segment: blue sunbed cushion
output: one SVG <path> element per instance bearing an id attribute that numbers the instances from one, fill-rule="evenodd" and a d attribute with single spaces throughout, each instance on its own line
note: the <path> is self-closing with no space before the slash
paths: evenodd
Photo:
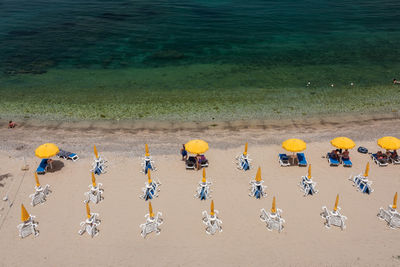
<path id="1" fill-rule="evenodd" d="M 247 171 L 248 169 L 249 171 L 249 164 L 247 160 L 245 160 L 247 159 L 243 160 L 242 165 L 243 170 Z"/>
<path id="2" fill-rule="evenodd" d="M 206 200 L 206 194 L 204 186 L 201 190 L 200 196 L 200 200 Z"/>
<path id="3" fill-rule="evenodd" d="M 342 159 L 343 165 L 346 166 L 352 166 L 352 163 L 350 159 L 348 157 L 347 159 L 343 158 Z"/>
<path id="4" fill-rule="evenodd" d="M 47 163 L 48 159 L 42 159 L 42 160 L 39 165 L 36 172 L 39 173 L 45 173 L 47 165 L 48 165 Z"/>
<path id="5" fill-rule="evenodd" d="M 333 158 L 329 152 L 328 155 L 330 164 L 339 165 L 340 163 L 338 160 Z"/>
<path id="6" fill-rule="evenodd" d="M 299 165 L 306 166 L 307 164 L 307 163 L 304 153 L 297 153 L 298 163 Z"/>
<path id="7" fill-rule="evenodd" d="M 285 154 L 279 154 L 279 158 L 282 160 L 286 160 L 285 161 L 289 160 L 288 156 Z"/>

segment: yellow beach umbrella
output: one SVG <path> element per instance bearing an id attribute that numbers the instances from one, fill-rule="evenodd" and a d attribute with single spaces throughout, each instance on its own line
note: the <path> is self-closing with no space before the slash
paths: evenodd
<path id="1" fill-rule="evenodd" d="M 39 146 L 35 151 L 35 155 L 40 158 L 49 158 L 55 156 L 58 152 L 59 154 L 59 149 L 55 144 L 51 143 L 47 143 Z"/>
<path id="2" fill-rule="evenodd" d="M 293 152 L 298 152 L 302 151 L 306 149 L 306 144 L 303 140 L 299 139 L 288 139 L 282 143 L 282 148 L 283 148 L 288 151 Z"/>
<path id="3" fill-rule="evenodd" d="M 154 218 L 154 215 L 151 203 L 149 200 L 149 214 L 150 218 Z"/>
<path id="4" fill-rule="evenodd" d="M 273 199 L 271 211 L 271 213 L 275 214 L 276 212 L 276 200 L 274 195 Z"/>
<path id="5" fill-rule="evenodd" d="M 261 180 L 261 168 L 259 167 L 256 174 L 255 180 L 256 182 L 260 182 Z"/>
<path id="6" fill-rule="evenodd" d="M 36 187 L 39 187 L 40 185 L 39 179 L 36 171 L 34 174 L 35 175 Z"/>
<path id="7" fill-rule="evenodd" d="M 329 142 L 335 147 L 341 149 L 351 149 L 355 147 L 355 142 L 349 138 L 345 137 L 338 137 L 333 139 Z"/>
<path id="8" fill-rule="evenodd" d="M 389 150 L 396 150 L 400 148 L 400 141 L 398 138 L 390 136 L 386 136 L 379 139 L 378 138 L 377 144 L 384 149 Z"/>
<path id="9" fill-rule="evenodd" d="M 30 217 L 30 216 L 23 204 L 21 204 L 21 221 L 23 222 L 27 221 Z"/>
<path id="10" fill-rule="evenodd" d="M 369 162 L 367 162 L 366 169 L 365 170 L 364 177 L 368 177 L 370 165 L 369 166 Z"/>
<path id="11" fill-rule="evenodd" d="M 338 207 L 339 199 L 339 195 L 338 193 L 336 199 L 335 204 L 333 210 L 336 211 L 337 211 Z"/>
<path id="12" fill-rule="evenodd" d="M 87 218 L 90 219 L 91 217 L 91 213 L 89 204 L 87 201 L 86 206 L 86 210 Z"/>
<path id="13" fill-rule="evenodd" d="M 308 174 L 307 178 L 310 179 L 311 179 L 312 175 L 311 177 L 311 164 L 310 165 L 309 163 Z"/>
<path id="14" fill-rule="evenodd" d="M 145 155 L 146 157 L 150 156 L 149 151 L 148 144 L 145 144 Z"/>
<path id="15" fill-rule="evenodd" d="M 214 207 L 214 203 L 212 199 L 211 204 L 210 211 L 210 215 L 213 216 L 215 215 Z"/>
<path id="16" fill-rule="evenodd" d="M 246 141 L 245 145 L 245 149 L 243 155 L 245 155 L 246 157 L 248 148 L 248 144 Z"/>
<path id="17" fill-rule="evenodd" d="M 196 139 L 197 140 L 192 140 L 185 144 L 185 147 L 187 151 L 193 154 L 201 154 L 206 152 L 209 148 L 208 143 L 202 140 Z"/>
<path id="18" fill-rule="evenodd" d="M 91 175 L 92 173 L 92 186 L 95 187 L 96 187 L 96 180 L 95 175 L 92 171 Z"/>
<path id="19" fill-rule="evenodd" d="M 206 183 L 206 172 L 204 167 L 203 169 L 203 173 L 202 182 L 205 183 Z"/>
<path id="20" fill-rule="evenodd" d="M 96 147 L 94 144 L 94 153 L 96 158 L 98 159 L 99 157 L 99 155 Z"/>
<path id="21" fill-rule="evenodd" d="M 148 173 L 148 184 L 151 184 L 152 182 L 150 171 L 150 170 L 149 168 L 147 175 Z"/>
<path id="22" fill-rule="evenodd" d="M 397 199 L 398 195 L 396 191 L 393 201 L 393 203 L 392 208 L 395 209 L 397 208 Z"/>

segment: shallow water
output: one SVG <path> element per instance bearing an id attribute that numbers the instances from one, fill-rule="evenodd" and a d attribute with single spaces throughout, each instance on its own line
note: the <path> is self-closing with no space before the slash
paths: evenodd
<path id="1" fill-rule="evenodd" d="M 394 77 L 400 78 L 400 2 L 391 0 L 377 1 L 329 1 L 325 0 L 275 1 L 169 0 L 144 1 L 140 0 L 89 0 L 83 1 L 49 0 L 2 0 L 0 4 L 0 115 L 47 116 L 61 118 L 118 119 L 160 119 L 195 120 L 260 118 L 328 113 L 376 111 L 383 112 L 396 112 L 400 105 L 399 88 L 390 83 Z"/>

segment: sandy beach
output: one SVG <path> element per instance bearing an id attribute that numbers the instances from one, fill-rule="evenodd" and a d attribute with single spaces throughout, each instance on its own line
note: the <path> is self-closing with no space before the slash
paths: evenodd
<path id="1" fill-rule="evenodd" d="M 351 149 L 352 168 L 329 167 L 325 154 L 332 149 L 330 139 L 339 136 L 346 136 L 373 152 L 381 150 L 376 143 L 377 138 L 388 135 L 397 136 L 400 130 L 399 119 L 392 116 L 350 118 L 318 119 L 297 121 L 239 122 L 204 124 L 141 124 L 70 122 L 43 123 L 26 121 L 11 131 L 3 127 L 0 131 L 0 193 L 2 198 L 7 194 L 12 204 L 2 201 L 0 205 L 0 236 L 1 266 L 117 266 L 260 266 L 398 266 L 400 262 L 399 240 L 400 232 L 389 228 L 386 223 L 377 217 L 378 210 L 391 204 L 396 191 L 400 191 L 400 166 L 377 167 L 369 156 Z M 199 137 L 209 142 L 207 177 L 212 183 L 213 197 L 224 231 L 213 236 L 206 235 L 201 213 L 210 208 L 210 200 L 202 201 L 194 198 L 196 187 L 202 176 L 201 171 L 186 171 L 179 154 L 181 144 Z M 139 225 L 145 222 L 144 216 L 148 211 L 148 203 L 139 198 L 147 176 L 140 172 L 145 143 L 148 143 L 157 168 L 153 174 L 162 184 L 159 197 L 152 201 L 154 211 L 162 212 L 164 221 L 160 235 L 151 234 L 145 239 L 141 238 Z M 84 193 L 91 182 L 90 170 L 93 159 L 93 145 L 96 145 L 101 155 L 108 159 L 108 173 L 96 177 L 103 185 L 105 199 L 97 205 L 91 204 L 92 211 L 100 214 L 99 236 L 78 235 L 79 223 L 85 219 Z M 81 157 L 77 162 L 55 160 L 55 169 L 39 177 L 41 184 L 50 184 L 52 192 L 44 204 L 32 207 L 28 196 L 34 192 L 35 181 L 33 173 L 41 160 L 34 156 L 34 149 L 44 142 L 53 142 L 63 149 L 75 152 Z M 319 191 L 317 195 L 304 197 L 298 185 L 308 169 L 295 166 L 283 168 L 278 165 L 278 153 L 283 152 L 281 141 L 295 137 L 307 141 L 306 158 L 312 165 L 312 175 Z M 320 215 L 322 206 L 333 207 L 337 193 L 340 197 L 339 205 L 348 218 L 344 232 L 336 227 L 326 228 Z M 259 217 L 261 208 L 270 209 L 273 195 L 277 201 L 277 207 L 283 210 L 283 217 L 286 221 L 283 232 L 269 231 Z M 20 223 L 20 203 L 25 205 L 29 213 L 36 216 L 40 236 L 20 239 L 16 226 Z M 370 177 L 374 191 L 370 196 L 356 191 L 348 177 L 364 171 L 367 161 L 371 164 Z M 268 197 L 259 200 L 249 197 L 249 181 L 254 178 L 259 165 Z M 236 169 L 234 158 L 241 153 L 245 142 L 249 142 L 249 155 L 253 160 L 253 168 L 246 172 Z M 21 171 L 24 156 L 30 171 Z"/>

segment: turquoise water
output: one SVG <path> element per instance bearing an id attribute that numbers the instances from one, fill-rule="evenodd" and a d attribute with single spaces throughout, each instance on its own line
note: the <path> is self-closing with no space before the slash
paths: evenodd
<path id="1" fill-rule="evenodd" d="M 392 0 L 372 1 L 283 0 L 279 1 L 165 0 L 148 1 L 136 0 L 70 0 L 1 0 L 0 5 L 0 113 L 4 116 L 51 116 L 59 118 L 117 119 L 175 119 L 179 120 L 260 118 L 297 114 L 317 114 L 335 112 L 364 111 L 395 112 L 400 105 L 399 88 L 390 83 L 394 77 L 400 78 L 400 2 Z M 297 103 L 288 105 L 288 100 Z"/>

